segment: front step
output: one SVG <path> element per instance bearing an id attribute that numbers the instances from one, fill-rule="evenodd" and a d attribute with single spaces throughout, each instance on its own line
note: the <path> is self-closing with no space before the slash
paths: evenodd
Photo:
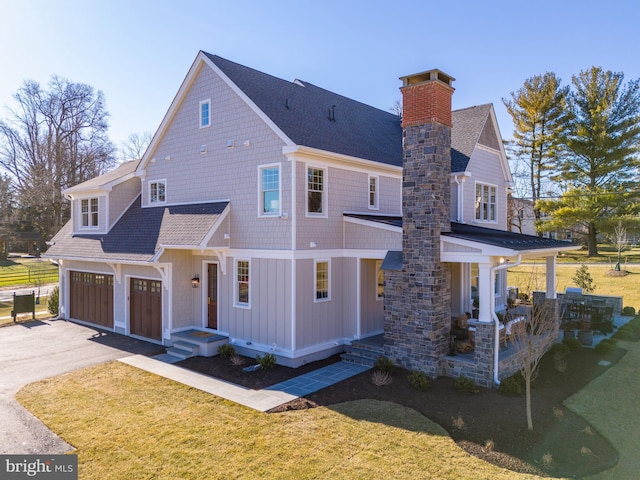
<path id="1" fill-rule="evenodd" d="M 341 355 L 341 359 L 347 363 L 371 367 L 374 367 L 376 362 L 384 353 L 384 348 L 381 340 L 381 336 L 355 341 L 345 347 L 345 353 Z"/>
<path id="2" fill-rule="evenodd" d="M 198 355 L 200 349 L 199 345 L 183 341 L 175 341 L 171 347 L 166 350 L 168 354 L 179 358 L 184 359 L 190 358 Z"/>

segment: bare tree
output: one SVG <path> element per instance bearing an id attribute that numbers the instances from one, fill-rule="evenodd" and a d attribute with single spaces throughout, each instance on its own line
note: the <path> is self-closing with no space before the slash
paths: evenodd
<path id="1" fill-rule="evenodd" d="M 121 161 L 137 160 L 141 159 L 150 143 L 152 139 L 152 133 L 148 132 L 141 133 L 134 133 L 129 136 L 126 142 L 122 142 L 120 150 L 120 157 Z"/>
<path id="2" fill-rule="evenodd" d="M 620 271 L 621 254 L 628 245 L 628 239 L 627 232 L 621 221 L 618 221 L 618 223 L 614 229 L 614 231 L 610 238 L 612 242 L 617 248 L 617 262 L 615 267 L 615 271 Z"/>
<path id="3" fill-rule="evenodd" d="M 526 414 L 528 429 L 533 431 L 531 385 L 537 376 L 541 359 L 557 338 L 558 334 L 560 314 L 558 308 L 557 299 L 543 299 L 542 301 L 534 302 L 529 315 L 527 319 L 511 325 L 511 337 L 515 351 L 515 355 L 520 366 L 520 370 L 525 382 Z"/>
<path id="4" fill-rule="evenodd" d="M 69 206 L 62 196 L 62 191 L 104 172 L 114 164 L 114 149 L 107 135 L 107 114 L 102 91 L 95 92 L 92 87 L 54 76 L 45 90 L 36 81 L 26 80 L 14 96 L 17 106 L 6 121 L 0 121 L 0 165 L 8 172 L 15 187 L 18 204 L 45 238 L 51 237 L 69 218 Z"/>

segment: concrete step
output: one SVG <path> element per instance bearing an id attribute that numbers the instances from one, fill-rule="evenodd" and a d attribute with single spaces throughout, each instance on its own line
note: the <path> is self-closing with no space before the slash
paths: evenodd
<path id="1" fill-rule="evenodd" d="M 346 363 L 364 366 L 372 368 L 375 366 L 376 360 L 356 355 L 354 355 L 347 353 L 345 353 L 340 356 L 342 361 Z"/>
<path id="2" fill-rule="evenodd" d="M 167 354 L 183 359 L 190 358 L 198 355 L 200 349 L 199 345 L 183 341 L 176 341 L 171 348 L 167 348 Z"/>

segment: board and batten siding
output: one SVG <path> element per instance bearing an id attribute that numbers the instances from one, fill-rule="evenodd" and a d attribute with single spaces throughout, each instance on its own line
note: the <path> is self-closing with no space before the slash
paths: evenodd
<path id="1" fill-rule="evenodd" d="M 218 274 L 219 286 L 219 330 L 227 332 L 229 337 L 240 342 L 249 341 L 253 344 L 273 347 L 289 351 L 292 347 L 291 338 L 291 295 L 292 289 L 290 260 L 278 259 L 253 258 L 238 256 L 239 259 L 248 259 L 250 263 L 250 308 L 235 307 L 235 258 L 227 258 L 227 275 Z"/>
<path id="2" fill-rule="evenodd" d="M 463 187 L 464 191 L 463 220 L 466 223 L 473 223 L 490 228 L 505 230 L 507 229 L 506 220 L 507 198 L 507 194 L 505 182 L 507 181 L 501 168 L 499 156 L 498 152 L 493 153 L 483 149 L 476 148 L 469 162 L 468 171 L 472 172 L 472 176 L 466 179 Z M 497 209 L 496 214 L 497 222 L 476 222 L 475 217 L 475 190 L 477 182 L 496 186 L 496 197 Z"/>
<path id="3" fill-rule="evenodd" d="M 290 212 L 290 164 L 282 152 L 284 143 L 236 93 L 207 66 L 201 66 L 154 151 L 150 152 L 151 157 L 142 186 L 143 206 L 149 206 L 149 183 L 158 180 L 166 180 L 166 205 L 231 200 L 231 246 L 235 248 L 289 248 L 291 240 L 291 223 L 272 217 L 259 217 L 258 169 L 260 165 L 279 163 L 282 212 Z M 199 128 L 199 106 L 201 101 L 211 99 L 211 127 Z M 200 153 L 201 147 L 205 153 Z"/>

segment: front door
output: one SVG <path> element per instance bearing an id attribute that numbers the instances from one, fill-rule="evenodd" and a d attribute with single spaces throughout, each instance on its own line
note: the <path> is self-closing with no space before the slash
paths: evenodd
<path id="1" fill-rule="evenodd" d="M 208 307 L 208 328 L 214 329 L 218 328 L 217 316 L 218 304 L 217 298 L 218 286 L 217 278 L 218 272 L 217 264 L 208 264 L 208 272 L 207 293 L 208 301 L 207 299 Z"/>

